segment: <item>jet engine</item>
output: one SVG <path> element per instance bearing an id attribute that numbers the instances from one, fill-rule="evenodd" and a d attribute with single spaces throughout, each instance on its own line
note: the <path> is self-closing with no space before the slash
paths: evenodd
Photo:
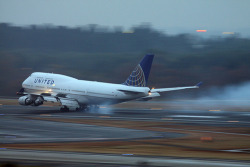
<path id="1" fill-rule="evenodd" d="M 31 105 L 38 106 L 43 104 L 44 100 L 42 97 L 38 97 L 34 99 L 35 98 L 31 98 L 30 96 L 23 96 L 18 99 L 20 105 Z"/>
<path id="2" fill-rule="evenodd" d="M 31 99 L 27 96 L 23 96 L 19 98 L 18 101 L 20 105 L 31 105 L 33 103 L 32 99 Z"/>
<path id="3" fill-rule="evenodd" d="M 42 97 L 37 97 L 34 102 L 34 106 L 38 106 L 43 104 L 44 101 Z"/>

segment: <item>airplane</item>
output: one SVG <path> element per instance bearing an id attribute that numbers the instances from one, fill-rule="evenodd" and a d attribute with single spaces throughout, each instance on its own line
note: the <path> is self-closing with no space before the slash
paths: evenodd
<path id="1" fill-rule="evenodd" d="M 37 72 L 32 73 L 22 84 L 22 89 L 16 95 L 22 95 L 18 100 L 20 105 L 26 105 L 39 106 L 46 102 L 59 102 L 61 105 L 60 111 L 84 110 L 88 110 L 93 108 L 98 109 L 99 105 L 110 105 L 124 102 L 134 100 L 151 100 L 152 98 L 159 97 L 162 92 L 172 91 L 186 89 L 194 88 L 198 88 L 203 83 L 201 82 L 194 86 L 167 88 L 150 89 L 147 85 L 150 71 L 154 56 L 153 54 L 147 54 L 140 62 L 135 68 L 125 82 L 121 84 L 117 84 L 83 80 L 79 80 L 75 78 L 68 76 L 60 74 Z"/>

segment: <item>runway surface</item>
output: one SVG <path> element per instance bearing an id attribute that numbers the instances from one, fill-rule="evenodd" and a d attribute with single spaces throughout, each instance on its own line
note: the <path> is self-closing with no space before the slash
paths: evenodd
<path id="1" fill-rule="evenodd" d="M 72 163 L 76 164 L 80 166 L 85 166 L 85 163 L 90 163 L 101 166 L 110 166 L 115 164 L 120 167 L 126 167 L 138 165 L 145 163 L 142 167 L 153 166 L 170 166 L 177 167 L 175 166 L 196 167 L 219 167 L 223 166 L 228 167 L 249 167 L 249 163 L 245 162 L 233 161 L 224 160 L 226 161 L 218 160 L 211 160 L 189 159 L 172 158 L 164 157 L 146 157 L 130 156 L 122 155 L 100 154 L 92 154 L 69 152 L 40 151 L 22 150 L 8 150 L 4 151 L 0 151 L 0 156 L 7 159 L 13 156 L 19 157 L 19 160 L 24 160 L 28 159 L 32 160 L 49 162 Z M 89 166 L 89 164 L 86 165 Z"/>
<path id="2" fill-rule="evenodd" d="M 39 107 L 39 108 L 19 106 L 2 106 L 0 115 L 2 119 L 0 123 L 1 131 L 0 133 L 1 143 L 23 143 L 46 142 L 59 142 L 80 141 L 115 140 L 137 139 L 144 138 L 156 138 L 164 134 L 155 132 L 139 130 L 123 128 L 98 126 L 92 125 L 71 123 L 55 122 L 39 120 L 29 119 L 28 120 L 27 116 L 39 117 L 68 118 L 95 118 L 102 117 L 103 114 L 94 113 L 72 112 L 67 112 L 61 113 L 58 111 L 58 107 Z M 173 133 L 168 133 L 163 136 L 170 138 L 179 137 L 183 134 Z M 121 117 L 121 119 L 128 119 L 125 117 Z M 107 117 L 107 114 L 103 115 Z M 116 119 L 120 118 L 114 117 Z"/>
<path id="3" fill-rule="evenodd" d="M 59 112 L 59 107 L 55 107 L 41 106 L 37 107 L 9 105 L 0 105 L 0 144 L 39 143 L 67 142 L 109 141 L 125 141 L 147 139 L 172 139 L 186 136 L 186 134 L 176 131 L 184 129 L 176 127 L 163 127 L 169 130 L 175 130 L 175 132 L 162 132 L 151 130 L 143 130 L 117 127 L 93 125 L 81 123 L 53 121 L 43 120 L 43 118 L 64 119 L 81 119 L 86 120 L 90 119 L 112 121 L 112 120 L 121 121 L 127 121 L 166 122 L 170 124 L 176 122 L 180 125 L 185 126 L 198 126 L 238 128 L 239 127 L 250 128 L 250 112 L 234 111 L 208 110 L 177 110 L 162 108 L 117 108 L 100 108 L 100 111 L 84 112 Z M 47 151 L 8 149 L 0 146 L 0 160 L 4 163 L 4 160 L 24 160 L 37 161 L 40 163 L 45 161 L 68 164 L 68 166 L 74 164 L 79 167 L 83 162 L 87 163 L 98 164 L 101 166 L 110 165 L 129 165 L 134 166 L 141 162 L 146 162 L 153 166 L 249 166 L 250 164 L 248 161 L 212 160 L 165 157 L 151 156 L 140 156 L 134 155 L 81 153 L 77 152 Z M 250 133 L 236 132 L 230 132 L 214 130 L 207 130 L 185 129 L 186 131 L 195 132 L 208 132 L 211 134 L 220 134 L 250 137 Z M 144 105 L 139 102 L 138 105 Z"/>

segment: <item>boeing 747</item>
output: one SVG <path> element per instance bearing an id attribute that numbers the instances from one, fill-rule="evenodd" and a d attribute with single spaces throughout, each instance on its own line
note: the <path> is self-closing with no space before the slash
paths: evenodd
<path id="1" fill-rule="evenodd" d="M 133 100 L 149 100 L 155 97 L 159 97 L 162 92 L 193 88 L 199 88 L 201 83 L 194 86 L 167 88 L 150 89 L 147 85 L 148 80 L 151 67 L 154 55 L 148 53 L 141 61 L 132 72 L 125 82 L 121 84 L 117 84 L 83 80 L 79 80 L 75 78 L 59 74 L 50 73 L 36 72 L 32 73 L 22 84 L 22 89 L 16 94 L 22 95 L 18 100 L 20 105 L 28 105 L 37 106 L 41 105 L 45 102 L 60 102 L 62 111 L 75 110 L 87 110 L 93 107 L 98 107 L 99 105 L 108 104 L 110 105 Z"/>

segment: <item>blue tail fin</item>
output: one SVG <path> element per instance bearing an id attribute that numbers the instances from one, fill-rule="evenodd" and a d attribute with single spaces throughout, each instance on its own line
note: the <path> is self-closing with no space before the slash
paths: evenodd
<path id="1" fill-rule="evenodd" d="M 125 82 L 122 84 L 130 86 L 143 87 L 147 86 L 147 83 L 151 67 L 154 56 L 155 55 L 149 54 L 147 55 L 145 55 L 145 56 L 141 61 L 136 67 Z"/>

